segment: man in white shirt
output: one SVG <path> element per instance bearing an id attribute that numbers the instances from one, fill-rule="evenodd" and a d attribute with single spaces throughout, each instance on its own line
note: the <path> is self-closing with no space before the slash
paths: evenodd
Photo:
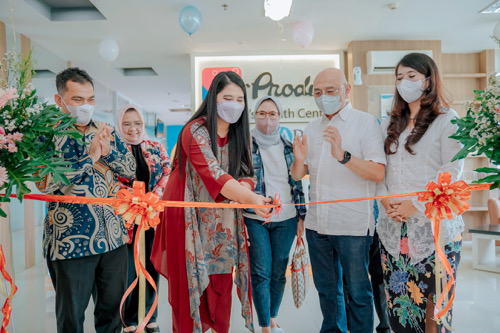
<path id="1" fill-rule="evenodd" d="M 291 168 L 292 177 L 296 180 L 302 179 L 309 170 L 310 178 L 310 198 L 312 202 L 364 197 L 376 195 L 376 183 L 383 181 L 386 161 L 384 150 L 382 131 L 375 117 L 367 113 L 354 109 L 349 102 L 350 85 L 341 71 L 334 68 L 328 68 L 319 73 L 314 81 L 314 97 L 319 108 L 323 113 L 322 117 L 313 121 L 306 127 L 303 137 L 294 137 L 294 151 L 295 159 Z M 314 282 L 319 294 L 321 309 L 324 317 L 321 332 L 347 332 L 347 320 L 343 291 L 342 275 L 344 275 L 349 293 L 348 311 L 350 332 L 373 333 L 373 301 L 372 290 L 368 275 L 369 249 L 374 231 L 373 200 L 339 203 L 309 206 L 305 222 L 306 234 L 311 260 Z"/>

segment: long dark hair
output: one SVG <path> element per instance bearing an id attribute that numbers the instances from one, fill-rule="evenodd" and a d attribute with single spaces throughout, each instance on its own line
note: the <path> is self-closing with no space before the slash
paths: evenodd
<path id="1" fill-rule="evenodd" d="M 427 78 L 428 86 L 423 92 L 422 98 L 420 102 L 421 108 L 416 118 L 415 125 L 405 144 L 405 149 L 412 154 L 414 153 L 411 147 L 417 143 L 425 133 L 429 127 L 439 114 L 442 106 L 449 107 L 444 97 L 442 84 L 437 66 L 432 58 L 422 53 L 410 53 L 402 58 L 397 65 L 395 72 L 396 77 L 400 66 L 409 67 L 422 74 Z M 403 100 L 396 87 L 395 92 L 394 104 L 390 116 L 390 122 L 387 131 L 387 136 L 385 140 L 384 147 L 386 154 L 390 155 L 396 153 L 398 148 L 400 134 L 404 131 L 408 124 L 410 114 L 410 110 L 407 102 Z M 396 144 L 396 151 L 391 151 L 391 144 Z"/>
<path id="2" fill-rule="evenodd" d="M 208 130 L 211 142 L 211 147 L 214 154 L 217 158 L 218 151 L 217 120 L 218 122 L 217 107 L 217 94 L 221 92 L 227 85 L 233 83 L 239 86 L 244 91 L 244 100 L 245 106 L 241 116 L 236 123 L 229 125 L 228 140 L 229 174 L 236 179 L 242 177 L 252 177 L 254 174 L 250 144 L 250 135 L 247 102 L 247 96 L 245 84 L 239 75 L 231 71 L 226 71 L 216 75 L 212 82 L 205 98 L 196 113 L 188 120 L 187 124 L 183 127 L 178 136 L 176 154 L 175 158 L 178 159 L 181 174 L 183 173 L 182 166 L 182 135 L 188 124 L 195 119 L 200 119 Z M 191 129 L 187 128 L 188 132 Z"/>

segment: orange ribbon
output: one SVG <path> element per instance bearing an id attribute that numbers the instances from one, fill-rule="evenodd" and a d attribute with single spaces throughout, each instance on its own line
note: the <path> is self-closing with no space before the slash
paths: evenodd
<path id="1" fill-rule="evenodd" d="M 131 192 L 125 189 L 120 190 L 117 194 L 117 200 L 113 202 L 113 208 L 115 208 L 115 214 L 121 214 L 127 229 L 131 227 L 134 223 L 138 224 L 134 241 L 134 263 L 136 274 L 136 278 L 128 288 L 122 298 L 120 305 L 120 316 L 122 316 L 122 308 L 127 298 L 134 290 L 138 282 L 140 273 L 142 273 L 155 291 L 155 299 L 148 313 L 144 319 L 139 325 L 135 332 L 142 332 L 152 316 L 157 306 L 158 300 L 157 287 L 154 280 L 144 267 L 139 258 L 139 254 L 140 250 L 138 241 L 140 237 L 142 229 L 147 230 L 158 225 L 160 221 L 158 214 L 163 208 L 157 196 L 151 192 L 145 194 L 145 185 L 143 182 L 135 181 Z"/>
<path id="2" fill-rule="evenodd" d="M 431 181 L 426 187 L 426 191 L 387 195 L 325 201 L 296 204 L 288 204 L 282 205 L 279 197 L 275 196 L 273 204 L 261 205 L 222 203 L 193 202 L 175 201 L 160 201 L 153 193 L 144 194 L 144 184 L 140 182 L 134 182 L 133 194 L 126 190 L 120 190 L 115 198 L 92 198 L 72 196 L 29 194 L 24 195 L 25 199 L 54 202 L 62 202 L 84 204 L 101 204 L 113 206 L 118 214 L 123 214 L 126 221 L 126 226 L 131 226 L 134 220 L 140 220 L 137 232 L 142 228 L 146 229 L 156 226 L 159 222 L 158 212 L 165 207 L 193 207 L 216 208 L 275 208 L 275 214 L 279 214 L 283 206 L 312 205 L 345 202 L 352 202 L 377 199 L 417 196 L 419 201 L 429 201 L 426 205 L 426 214 L 432 221 L 437 254 L 451 278 L 447 285 L 447 290 L 451 290 L 454 284 L 454 280 L 449 262 L 438 244 L 439 227 L 440 221 L 444 218 L 453 218 L 452 211 L 459 216 L 471 206 L 465 201 L 470 199 L 470 191 L 488 190 L 492 184 L 482 184 L 468 185 L 462 181 L 450 184 L 451 178 L 450 173 L 441 173 L 437 184 Z M 454 291 L 448 303 L 439 311 L 444 299 L 444 292 L 440 295 L 436 304 L 435 315 L 437 319 L 442 318 L 451 307 L 454 299 Z M 136 266 L 136 276 L 141 270 L 145 275 L 146 279 L 156 288 L 152 279 L 140 262 L 135 260 Z M 136 238 L 134 245 L 134 257 L 137 258 L 138 247 Z M 127 293 L 131 292 L 137 283 L 137 279 L 128 289 Z M 151 309 L 146 319 L 150 319 Z M 155 299 L 153 310 L 156 306 L 157 300 Z M 145 327 L 144 321 L 139 328 Z M 16 197 L 15 193 L 10 197 Z"/>
<path id="3" fill-rule="evenodd" d="M 2 313 L 4 317 L 2 321 L 2 324 L 0 332 L 3 333 L 8 333 L 7 328 L 9 324 L 10 319 L 12 310 L 12 305 L 11 307 L 10 302 L 17 290 L 17 286 L 13 283 L 12 279 L 6 270 L 5 265 L 6 267 L 6 262 L 1 244 L 0 246 L 0 270 L 2 274 L 6 281 L 10 282 L 10 293 L 6 300 L 2 309 Z"/>
<path id="4" fill-rule="evenodd" d="M 451 174 L 448 172 L 439 174 L 437 185 L 431 180 L 426 187 L 427 192 L 420 192 L 418 196 L 418 200 L 423 202 L 427 201 L 425 215 L 431 220 L 437 256 L 443 265 L 449 278 L 444 289 L 439 295 L 434 310 L 435 319 L 449 329 L 452 329 L 447 322 L 445 316 L 451 308 L 455 297 L 455 281 L 450 263 L 443 250 L 444 246 L 440 246 L 439 241 L 440 222 L 444 219 L 453 219 L 453 214 L 460 215 L 470 208 L 470 204 L 467 201 L 471 199 L 470 188 L 464 181 L 460 181 L 450 184 L 451 180 Z M 436 270 L 436 277 L 437 291 L 441 289 L 440 287 L 444 281 L 439 278 Z M 448 301 L 444 304 L 451 289 L 452 291 Z M 444 279 L 448 278 L 445 275 Z"/>

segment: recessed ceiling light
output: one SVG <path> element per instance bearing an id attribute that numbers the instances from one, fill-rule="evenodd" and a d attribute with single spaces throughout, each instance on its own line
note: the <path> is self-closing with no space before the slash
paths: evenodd
<path id="1" fill-rule="evenodd" d="M 493 2 L 480 11 L 478 12 L 481 13 L 500 13 L 500 0 L 497 0 Z"/>
<path id="2" fill-rule="evenodd" d="M 73 0 L 69 1 L 65 0 L 24 0 L 28 4 L 51 21 L 79 21 L 102 20 L 106 20 L 106 18 L 93 4 L 90 0 Z"/>
<path id="3" fill-rule="evenodd" d="M 124 76 L 158 76 L 158 75 L 154 70 L 153 68 L 149 67 L 135 67 L 133 68 L 121 68 L 122 72 Z"/>

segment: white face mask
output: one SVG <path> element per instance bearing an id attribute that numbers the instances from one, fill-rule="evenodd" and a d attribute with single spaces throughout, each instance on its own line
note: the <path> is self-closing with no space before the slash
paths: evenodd
<path id="1" fill-rule="evenodd" d="M 89 104 L 85 104 L 80 106 L 77 106 L 67 105 L 61 95 L 61 99 L 64 104 L 70 113 L 72 117 L 76 117 L 76 124 L 84 126 L 88 124 L 91 120 L 94 110 L 94 106 Z"/>
<path id="2" fill-rule="evenodd" d="M 327 115 L 331 115 L 338 111 L 344 102 L 341 100 L 342 90 L 345 88 L 342 88 L 341 92 L 336 96 L 323 95 L 317 98 L 315 98 L 315 101 L 318 107 L 323 113 Z"/>
<path id="3" fill-rule="evenodd" d="M 223 120 L 231 124 L 236 123 L 241 116 L 245 106 L 238 102 L 234 101 L 225 101 L 217 104 L 217 112 L 219 117 Z"/>
<path id="4" fill-rule="evenodd" d="M 411 103 L 417 100 L 422 96 L 424 89 L 422 86 L 423 81 L 428 80 L 426 79 L 415 81 L 411 81 L 406 79 L 402 79 L 400 83 L 397 85 L 397 89 L 400 95 L 407 103 Z"/>

